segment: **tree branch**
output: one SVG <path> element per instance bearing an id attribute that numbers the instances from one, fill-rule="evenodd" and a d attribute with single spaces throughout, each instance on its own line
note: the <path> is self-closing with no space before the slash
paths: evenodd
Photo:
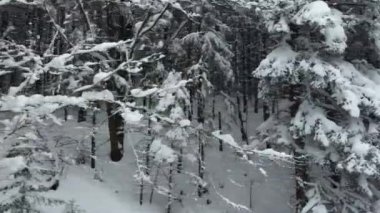
<path id="1" fill-rule="evenodd" d="M 151 16 L 152 16 L 151 11 L 148 11 L 146 16 L 143 22 L 137 32 L 134 39 L 131 49 L 129 53 L 129 57 L 127 58 L 131 59 L 133 56 L 135 48 L 137 44 L 141 37 L 154 28 L 167 10 L 168 10 L 171 4 L 169 2 L 163 9 L 154 21 L 152 25 L 147 28 L 148 29 L 143 30 Z"/>
<path id="2" fill-rule="evenodd" d="M 55 21 L 47 7 L 45 0 L 43 6 L 49 17 L 53 24 L 53 25 L 62 37 L 70 47 L 71 47 L 75 46 L 72 44 L 64 33 L 61 26 L 58 25 Z"/>

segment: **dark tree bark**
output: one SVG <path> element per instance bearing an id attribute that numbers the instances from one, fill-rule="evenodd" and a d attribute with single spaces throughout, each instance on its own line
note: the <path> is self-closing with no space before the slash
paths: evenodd
<path id="1" fill-rule="evenodd" d="M 112 103 L 107 103 L 108 126 L 109 132 L 111 149 L 110 153 L 110 157 L 112 161 L 117 162 L 121 160 L 123 156 L 123 151 L 122 153 L 123 148 L 124 132 L 124 124 L 122 116 L 118 113 L 114 113 L 115 107 Z"/>
<path id="2" fill-rule="evenodd" d="M 179 151 L 178 161 L 177 166 L 177 172 L 178 174 L 182 173 L 183 165 L 183 148 L 181 147 Z"/>
<path id="3" fill-rule="evenodd" d="M 238 110 L 238 115 L 240 126 L 240 130 L 242 138 L 242 141 L 246 142 L 247 145 L 248 143 L 248 139 L 247 134 L 245 128 L 243 114 L 241 108 L 241 101 L 239 96 L 237 93 L 236 97 Z"/>
<path id="4" fill-rule="evenodd" d="M 157 185 L 159 173 L 161 165 L 159 164 L 157 168 L 157 170 L 153 181 L 153 185 L 151 191 L 149 201 L 150 204 L 152 204 L 154 192 L 154 189 Z"/>
<path id="5" fill-rule="evenodd" d="M 146 147 L 145 154 L 145 167 L 146 167 L 144 172 L 148 177 L 150 174 L 150 150 L 152 141 L 151 134 L 152 136 L 151 125 L 151 121 L 149 118 L 148 122 L 148 126 L 147 135 L 149 137 L 148 140 L 149 140 Z M 144 183 L 143 179 L 141 179 L 140 186 L 140 205 L 144 204 L 143 203 L 144 194 Z M 151 104 L 151 97 L 147 98 L 144 98 L 143 103 L 144 101 L 143 105 L 145 106 L 147 105 L 150 110 Z"/>
<path id="6" fill-rule="evenodd" d="M 218 124 L 220 133 L 222 133 L 222 127 L 221 116 L 221 112 L 218 112 Z M 219 151 L 221 151 L 222 153 L 223 149 L 223 141 L 221 140 L 219 140 Z"/>
<path id="7" fill-rule="evenodd" d="M 254 85 L 255 83 L 254 92 L 254 111 L 256 114 L 259 113 L 259 105 L 258 90 L 258 82 L 260 82 L 256 79 L 253 81 L 255 82 Z"/>
<path id="8" fill-rule="evenodd" d="M 215 102 L 216 102 L 215 98 L 215 94 L 213 95 L 212 108 L 212 119 L 214 120 L 216 116 L 215 111 Z"/>
<path id="9" fill-rule="evenodd" d="M 93 133 L 91 137 L 91 168 L 94 169 L 95 169 L 96 165 L 95 159 L 96 153 L 96 148 L 95 133 L 96 117 L 96 112 L 94 109 L 92 117 L 93 130 Z"/>
<path id="10" fill-rule="evenodd" d="M 167 213 L 171 213 L 173 200 L 173 163 L 170 163 L 169 165 L 169 169 L 168 186 L 169 191 L 168 194 L 168 198 Z M 173 150 L 173 143 L 171 143 L 171 147 Z"/>
<path id="11" fill-rule="evenodd" d="M 249 188 L 249 208 L 252 209 L 253 209 L 253 187 L 254 181 L 255 180 L 251 179 L 249 185 L 250 183 Z"/>
<path id="12" fill-rule="evenodd" d="M 78 117 L 77 121 L 78 123 L 86 121 L 87 112 L 86 111 L 84 108 L 79 108 L 78 113 Z"/>
<path id="13" fill-rule="evenodd" d="M 198 172 L 200 179 L 202 179 L 203 181 L 204 175 L 204 163 L 205 157 L 204 148 L 204 144 L 202 139 L 200 133 L 198 133 L 199 147 L 199 151 L 198 149 L 199 154 L 198 163 Z M 205 189 L 204 188 L 200 183 L 198 186 L 198 196 L 201 197 L 202 197 L 203 194 Z"/>
<path id="14" fill-rule="evenodd" d="M 270 116 L 270 108 L 266 102 L 264 102 L 263 105 L 263 118 L 265 122 Z"/>

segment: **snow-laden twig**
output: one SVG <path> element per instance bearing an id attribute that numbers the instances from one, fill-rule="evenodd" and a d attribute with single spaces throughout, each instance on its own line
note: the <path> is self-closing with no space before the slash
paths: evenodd
<path id="1" fill-rule="evenodd" d="M 223 195 L 216 189 L 213 179 L 210 176 L 210 182 L 216 194 L 229 206 L 230 206 L 235 209 L 239 211 L 243 211 L 242 210 L 253 213 L 254 211 L 246 206 L 241 204 L 236 203 L 232 201 L 228 198 Z"/>
<path id="2" fill-rule="evenodd" d="M 45 56 L 50 55 L 53 51 L 51 50 L 53 50 L 56 39 L 58 38 L 59 32 L 57 29 L 48 47 L 44 53 L 42 54 Z"/>
<path id="3" fill-rule="evenodd" d="M 83 17 L 85 19 L 87 27 L 89 28 L 91 35 L 92 39 L 93 38 L 95 37 L 95 33 L 92 28 L 90 20 L 85 10 L 83 5 L 82 0 L 76 0 L 77 3 L 79 7 Z"/>
<path id="4" fill-rule="evenodd" d="M 133 58 L 134 51 L 137 44 L 141 37 L 148 32 L 154 28 L 167 10 L 168 10 L 171 4 L 169 2 L 163 9 L 160 13 L 155 19 L 151 25 L 145 29 L 144 28 L 148 22 L 151 16 L 152 16 L 151 11 L 148 11 L 146 16 L 143 22 L 137 31 L 137 32 L 135 35 L 134 40 L 132 44 L 131 49 L 128 55 L 129 60 L 130 59 Z"/>
<path id="5" fill-rule="evenodd" d="M 56 23 L 52 15 L 47 7 L 46 1 L 44 1 L 43 6 L 49 17 L 53 24 L 53 25 L 62 37 L 70 47 L 73 47 L 74 46 L 69 40 L 62 29 L 62 27 Z"/>

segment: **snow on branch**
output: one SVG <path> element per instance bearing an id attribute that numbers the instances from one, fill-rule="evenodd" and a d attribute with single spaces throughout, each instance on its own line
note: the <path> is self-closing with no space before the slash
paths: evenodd
<path id="1" fill-rule="evenodd" d="M 285 153 L 276 151 L 272 149 L 268 149 L 262 150 L 252 149 L 248 147 L 241 147 L 234 139 L 230 134 L 221 134 L 219 130 L 212 133 L 213 136 L 218 139 L 229 145 L 237 151 L 245 156 L 246 157 L 244 158 L 248 160 L 250 164 L 253 164 L 246 156 L 252 154 L 256 154 L 262 157 L 266 157 L 271 160 L 292 161 L 293 157 L 294 156 Z"/>
<path id="2" fill-rule="evenodd" d="M 33 1 L 27 0 L 0 0 L 0 6 L 10 4 L 14 4 L 18 3 L 18 4 L 35 5 L 41 5 L 43 1 L 44 0 L 31 0 Z"/>
<path id="3" fill-rule="evenodd" d="M 215 130 L 212 134 L 213 136 L 234 148 L 241 150 L 242 150 L 242 147 L 240 146 L 239 145 L 230 134 L 221 134 L 220 130 L 216 131 Z"/>
<path id="4" fill-rule="evenodd" d="M 294 158 L 292 157 L 294 156 L 285 153 L 276 151 L 272 149 L 267 149 L 263 150 L 249 150 L 252 152 L 259 155 L 259 156 L 263 156 L 267 157 L 272 160 L 282 159 L 287 160 Z"/>
<path id="5" fill-rule="evenodd" d="M 113 102 L 114 98 L 111 92 L 107 90 L 96 92 L 89 92 L 83 93 L 81 97 L 73 97 L 60 95 L 50 96 L 37 95 L 27 96 L 23 95 L 17 96 L 5 96 L 1 97 L 0 102 L 0 111 L 24 112 L 28 111 L 29 112 L 43 115 L 44 114 L 49 114 L 62 107 L 71 105 L 72 106 L 87 107 L 91 101 L 98 101 L 100 100 Z"/>
<path id="6" fill-rule="evenodd" d="M 334 9 L 331 9 L 327 3 L 323 1 L 315 1 L 305 5 L 293 18 L 293 22 L 299 25 L 310 24 L 318 26 L 320 28 L 320 32 L 325 36 L 325 43 L 330 51 L 339 53 L 343 53 L 347 47 L 346 43 L 347 37 L 343 28 L 342 13 Z"/>
<path id="7" fill-rule="evenodd" d="M 216 188 L 213 180 L 210 177 L 210 182 L 216 194 L 229 206 L 239 211 L 242 211 L 253 212 L 253 210 L 244 205 L 236 203 L 232 201 L 228 198 L 221 194 Z"/>

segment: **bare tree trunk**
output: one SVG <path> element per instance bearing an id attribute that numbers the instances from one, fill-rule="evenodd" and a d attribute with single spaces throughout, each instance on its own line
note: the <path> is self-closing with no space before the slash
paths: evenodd
<path id="1" fill-rule="evenodd" d="M 112 161 L 117 162 L 121 160 L 123 156 L 122 150 L 123 146 L 124 134 L 124 125 L 123 120 L 120 114 L 114 112 L 114 107 L 112 103 L 107 103 L 108 126 L 109 130 L 110 140 L 111 149 L 110 153 L 110 157 Z"/>
<path id="2" fill-rule="evenodd" d="M 156 172 L 154 180 L 153 179 L 153 184 L 150 195 L 149 202 L 151 204 L 153 200 L 154 190 L 157 185 L 159 173 L 160 167 L 161 169 L 161 164 L 159 164 L 157 168 L 157 172 Z"/>
<path id="3" fill-rule="evenodd" d="M 139 198 L 139 203 L 141 207 L 143 204 L 143 196 L 144 184 L 143 177 L 141 177 L 140 180 L 140 191 L 139 195 L 140 193 Z"/>
<path id="4" fill-rule="evenodd" d="M 84 108 L 79 108 L 78 112 L 78 116 L 77 121 L 78 123 L 86 121 L 87 112 L 86 111 Z"/>
<path id="5" fill-rule="evenodd" d="M 239 58 L 241 55 L 238 49 L 239 44 L 237 39 L 239 38 L 237 37 L 235 38 L 234 47 L 234 52 L 233 67 L 233 71 L 235 76 L 236 86 L 235 90 L 236 94 L 236 99 L 238 116 L 242 141 L 246 142 L 248 145 L 248 140 L 245 129 L 243 116 L 242 112 L 241 107 L 242 106 L 240 97 L 241 81 L 241 77 L 239 72 L 243 69 L 238 69 L 243 66 L 238 62 Z"/>
<path id="6" fill-rule="evenodd" d="M 255 79 L 254 82 L 255 86 L 254 91 L 254 111 L 256 114 L 259 113 L 259 105 L 258 90 L 258 86 L 259 82 L 258 79 Z"/>
<path id="7" fill-rule="evenodd" d="M 91 138 L 91 168 L 94 169 L 95 169 L 96 165 L 95 159 L 96 153 L 96 147 L 95 134 L 96 118 L 96 113 L 95 109 L 94 109 L 92 117 L 93 131 Z"/>
<path id="8" fill-rule="evenodd" d="M 179 151 L 178 161 L 177 168 L 177 173 L 181 174 L 180 173 L 182 172 L 183 166 L 183 148 L 181 147 Z"/>
<path id="9" fill-rule="evenodd" d="M 150 174 L 150 157 L 151 139 L 151 121 L 149 118 L 148 122 L 148 126 L 147 135 L 149 137 L 145 152 L 145 173 L 148 177 Z M 140 188 L 140 205 L 144 204 L 143 203 L 144 183 L 143 179 L 141 179 Z M 148 105 L 149 110 L 151 106 L 151 99 L 149 96 L 149 99 L 144 98 L 143 103 L 144 107 Z M 148 104 L 147 102 L 148 99 Z"/>
<path id="10" fill-rule="evenodd" d="M 238 111 L 238 116 L 240 124 L 240 130 L 242 137 L 242 141 L 246 142 L 248 145 L 248 139 L 245 128 L 243 114 L 241 108 L 241 101 L 238 93 L 236 96 Z"/>
<path id="11" fill-rule="evenodd" d="M 220 134 L 222 133 L 222 127 L 221 116 L 221 112 L 218 112 L 218 123 Z M 219 140 L 219 151 L 221 151 L 222 153 L 223 149 L 223 141 L 221 140 Z"/>
<path id="12" fill-rule="evenodd" d="M 204 175 L 204 162 L 205 158 L 204 153 L 204 145 L 201 136 L 200 131 L 198 134 L 199 146 L 199 148 L 198 153 L 199 151 L 198 164 L 198 172 L 200 179 L 202 179 L 203 181 Z M 198 185 L 198 196 L 201 197 L 202 197 L 204 189 L 201 183 L 199 184 Z"/>
<path id="13" fill-rule="evenodd" d="M 216 116 L 215 111 L 215 105 L 216 101 L 215 98 L 215 94 L 213 95 L 212 108 L 212 119 L 214 120 Z"/>
<path id="14" fill-rule="evenodd" d="M 304 138 L 297 138 L 299 139 L 295 139 L 295 144 L 298 146 L 294 150 L 295 169 L 296 187 L 296 202 L 297 200 L 296 209 L 296 213 L 300 213 L 307 202 L 306 190 L 303 183 L 304 181 L 308 181 L 308 177 L 307 170 L 308 170 L 307 161 L 305 157 L 300 150 L 304 150 L 305 144 Z M 298 110 L 300 105 L 300 100 L 296 97 L 297 91 L 296 92 L 297 87 L 292 87 L 290 93 L 290 99 L 293 103 L 293 104 L 290 108 L 290 113 L 292 118 L 296 116 Z"/>
<path id="15" fill-rule="evenodd" d="M 249 185 L 250 183 L 249 188 L 249 208 L 252 209 L 253 209 L 253 187 L 254 181 L 255 180 L 251 179 Z"/>
<path id="16" fill-rule="evenodd" d="M 270 116 L 270 108 L 266 102 L 264 102 L 263 105 L 263 118 L 265 122 Z"/>
<path id="17" fill-rule="evenodd" d="M 168 186 L 169 189 L 168 198 L 167 213 L 171 213 L 172 208 L 173 196 L 173 190 L 172 192 L 173 188 L 173 163 L 170 163 L 169 165 L 169 169 Z M 173 143 L 171 143 L 171 148 L 173 148 Z"/>

